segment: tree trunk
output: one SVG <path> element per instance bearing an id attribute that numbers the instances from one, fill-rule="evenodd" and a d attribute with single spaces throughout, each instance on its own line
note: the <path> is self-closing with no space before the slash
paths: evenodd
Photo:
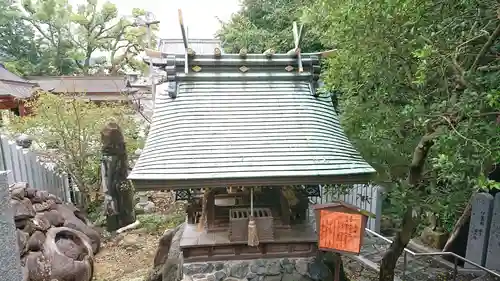
<path id="1" fill-rule="evenodd" d="M 406 206 L 406 207 L 400 231 L 396 234 L 396 238 L 385 253 L 380 265 L 379 281 L 393 281 L 395 275 L 394 271 L 399 258 L 408 244 L 418 225 L 418 221 L 420 216 L 420 210 L 411 206 Z M 414 151 L 412 161 L 409 167 L 407 182 L 408 188 L 414 192 L 415 197 L 420 197 L 420 193 L 422 193 L 423 189 L 419 184 L 421 180 L 423 168 L 430 149 L 434 143 L 433 140 L 437 135 L 434 131 L 432 131 L 422 137 L 422 138 Z"/>
<path id="2" fill-rule="evenodd" d="M 134 202 L 134 192 L 130 183 L 127 179 L 128 173 L 128 162 L 125 145 L 124 138 L 120 128 L 117 123 L 109 122 L 101 132 L 102 152 L 105 157 L 107 182 L 105 191 L 107 200 L 107 230 L 111 232 L 130 224 L 135 221 Z"/>
<path id="3" fill-rule="evenodd" d="M 467 225 L 470 219 L 472 208 L 471 199 L 470 199 L 467 205 L 459 219 L 458 219 L 450 236 L 443 249 L 443 252 L 451 251 L 452 246 L 459 235 L 463 230 L 464 226 L 468 226 Z"/>

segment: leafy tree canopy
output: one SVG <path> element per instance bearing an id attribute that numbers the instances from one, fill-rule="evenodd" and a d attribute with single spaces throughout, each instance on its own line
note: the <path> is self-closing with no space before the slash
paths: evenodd
<path id="1" fill-rule="evenodd" d="M 2 28 L 11 40 L 0 42 L 0 50 L 10 48 L 8 55 L 1 58 L 9 63 L 8 67 L 15 72 L 27 75 L 61 75 L 82 74 L 86 75 L 98 73 L 116 74 L 124 71 L 145 69 L 145 64 L 135 58 L 147 43 L 146 27 L 134 24 L 138 18 L 144 15 L 145 11 L 134 8 L 129 16 L 119 16 L 116 5 L 110 2 L 105 2 L 102 6 L 98 6 L 96 0 L 87 0 L 82 4 L 72 7 L 67 0 L 23 0 L 17 5 L 11 5 L 9 0 L 0 0 L 0 6 L 9 8 L 1 12 L 7 16 L 2 18 Z M 30 48 L 30 60 L 26 61 L 26 48 Z M 157 26 L 153 26 L 152 38 L 154 42 Z M 106 55 L 99 56 L 99 52 Z"/>
<path id="2" fill-rule="evenodd" d="M 381 1 L 357 0 L 282 1 L 273 7 L 275 1 L 259 0 L 243 1 L 244 8 L 222 27 L 219 36 L 225 40 L 226 49 L 233 52 L 244 45 L 257 53 L 271 46 L 282 52 L 291 48 L 292 40 L 289 26 L 294 19 L 305 23 L 308 31 L 303 49 L 308 50 L 335 45 L 339 51 L 325 63 L 323 71 L 324 94 L 334 93 L 334 100 L 339 100 L 339 112 L 345 131 L 361 153 L 378 171 L 377 181 L 389 188 L 390 211 L 401 217 L 406 214 L 402 229 L 381 265 L 381 280 L 392 280 L 395 262 L 418 224 L 413 210 L 426 210 L 436 213 L 442 226 L 450 231 L 473 192 L 479 189 L 499 188 L 498 184 L 485 179 L 495 161 L 500 160 L 500 38 L 500 4 L 495 0 L 408 1 L 404 0 L 385 0 Z"/>
<path id="3" fill-rule="evenodd" d="M 24 133 L 32 137 L 39 146 L 39 153 L 46 156 L 50 161 L 55 163 L 63 170 L 69 172 L 85 196 L 89 196 L 98 191 L 100 178 L 99 170 L 101 157 L 101 145 L 100 132 L 108 122 L 113 121 L 119 124 L 123 131 L 129 155 L 133 155 L 138 148 L 142 147 L 143 141 L 140 133 L 142 124 L 134 117 L 133 110 L 126 105 L 106 104 L 98 105 L 92 102 L 88 102 L 79 95 L 57 95 L 46 93 L 40 93 L 36 99 L 26 106 L 33 110 L 33 115 L 15 119 L 8 126 L 8 131 L 14 134 Z"/>

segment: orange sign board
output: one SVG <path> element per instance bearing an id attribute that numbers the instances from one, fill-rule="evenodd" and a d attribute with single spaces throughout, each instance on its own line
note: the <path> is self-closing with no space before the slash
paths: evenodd
<path id="1" fill-rule="evenodd" d="M 319 235 L 319 241 L 318 245 L 320 249 L 354 253 L 359 253 L 360 251 L 362 237 L 363 233 L 362 232 L 363 216 L 359 214 L 346 213 L 342 212 L 326 210 L 320 210 Z"/>

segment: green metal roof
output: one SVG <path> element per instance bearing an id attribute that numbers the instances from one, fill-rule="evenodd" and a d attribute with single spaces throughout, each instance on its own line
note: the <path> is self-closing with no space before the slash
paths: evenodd
<path id="1" fill-rule="evenodd" d="M 183 56 L 169 56 L 164 59 L 169 82 L 169 91 L 157 95 L 151 128 L 144 148 L 129 177 L 138 190 L 163 189 L 179 189 L 226 186 L 230 185 L 245 186 L 260 186 L 367 182 L 375 171 L 357 152 L 344 134 L 329 97 L 319 97 L 315 95 L 319 71 L 319 59 L 315 56 L 302 55 L 303 73 L 296 72 L 297 59 L 284 54 L 268 57 L 261 55 L 249 55 L 245 58 L 235 55 L 222 55 L 219 59 L 209 55 L 198 55 L 188 61 L 188 74 L 185 73 L 185 61 Z"/>

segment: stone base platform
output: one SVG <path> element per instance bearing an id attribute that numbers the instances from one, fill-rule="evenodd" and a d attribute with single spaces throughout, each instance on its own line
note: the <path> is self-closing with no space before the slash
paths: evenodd
<path id="1" fill-rule="evenodd" d="M 183 263 L 183 281 L 300 281 L 333 280 L 330 270 L 322 263 L 317 261 L 314 256 L 309 258 L 292 258 L 270 259 L 243 260 L 223 261 L 203 263 Z"/>

